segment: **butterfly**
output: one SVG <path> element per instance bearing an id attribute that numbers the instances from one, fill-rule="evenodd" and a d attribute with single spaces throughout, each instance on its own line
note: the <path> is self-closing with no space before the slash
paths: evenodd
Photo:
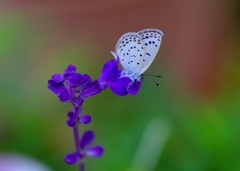
<path id="1" fill-rule="evenodd" d="M 131 32 L 123 34 L 119 39 L 115 47 L 116 51 L 117 52 L 111 52 L 115 58 L 119 60 L 124 72 L 122 72 L 122 77 L 129 77 L 132 81 L 137 80 L 141 80 L 142 78 L 142 74 L 146 71 L 153 61 L 157 54 L 160 47 L 163 35 L 163 32 L 157 29 L 145 29 L 138 32 Z"/>

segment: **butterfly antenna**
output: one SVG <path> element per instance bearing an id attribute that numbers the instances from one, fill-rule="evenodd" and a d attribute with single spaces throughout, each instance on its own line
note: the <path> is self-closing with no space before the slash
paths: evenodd
<path id="1" fill-rule="evenodd" d="M 163 77 L 159 75 L 146 74 L 141 74 L 144 76 L 151 76 L 159 78 Z"/>
<path id="2" fill-rule="evenodd" d="M 146 79 L 151 82 L 158 86 L 160 86 L 160 84 L 153 81 L 153 80 L 146 77 L 145 78 L 145 74 L 143 75 L 142 76 L 142 80 Z"/>

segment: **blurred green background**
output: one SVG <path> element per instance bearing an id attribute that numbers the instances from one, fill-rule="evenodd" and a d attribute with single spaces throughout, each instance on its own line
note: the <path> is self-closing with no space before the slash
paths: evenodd
<path id="1" fill-rule="evenodd" d="M 69 166 L 62 160 L 65 154 L 74 150 L 74 143 L 71 129 L 64 123 L 67 118 L 66 113 L 71 109 L 71 105 L 59 102 L 56 96 L 47 89 L 47 80 L 55 73 L 62 73 L 69 63 L 77 66 L 78 72 L 91 74 L 93 80 L 97 78 L 105 61 L 113 58 L 110 53 L 114 48 L 115 44 L 120 36 L 126 32 L 137 31 L 150 27 L 162 30 L 165 34 L 159 53 L 147 73 L 163 75 L 161 79 L 155 81 L 162 85 L 158 87 L 148 81 L 144 81 L 140 90 L 136 96 L 129 95 L 122 97 L 115 95 L 108 89 L 94 97 L 86 99 L 82 112 L 92 114 L 93 120 L 91 124 L 80 126 L 80 131 L 91 129 L 97 134 L 94 143 L 104 145 L 105 153 L 103 157 L 97 159 L 87 158 L 86 163 L 86 170 L 127 171 L 240 171 L 240 67 L 239 2 L 233 1 L 219 2 L 215 0 L 211 1 L 197 1 L 183 0 L 174 2 L 135 0 L 119 2 L 104 0 L 100 4 L 96 1 L 89 2 L 73 1 L 69 3 L 61 1 L 20 1 L 16 2 L 8 1 L 0 2 L 0 132 L 0 153 L 13 153 L 22 154 L 33 158 L 43 163 L 53 170 L 77 170 L 77 166 Z"/>

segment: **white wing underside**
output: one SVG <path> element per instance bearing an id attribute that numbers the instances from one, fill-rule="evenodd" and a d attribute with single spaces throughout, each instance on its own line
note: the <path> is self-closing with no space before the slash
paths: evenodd
<path id="1" fill-rule="evenodd" d="M 163 34 L 160 30 L 154 29 L 146 29 L 139 32 L 138 33 L 142 38 L 144 42 L 146 49 L 144 59 L 145 61 L 140 71 L 140 74 L 144 73 L 148 68 L 151 64 L 156 56 L 160 47 L 163 35 Z"/>
<path id="2" fill-rule="evenodd" d="M 160 47 L 163 34 L 160 30 L 154 29 L 146 29 L 144 30 L 137 32 L 139 33 L 131 32 L 127 33 L 121 36 L 118 41 L 116 45 L 116 52 L 111 52 L 115 58 L 119 57 L 120 61 L 120 65 L 121 64 L 123 68 L 129 76 L 135 75 L 139 76 L 146 71 L 153 61 Z"/>

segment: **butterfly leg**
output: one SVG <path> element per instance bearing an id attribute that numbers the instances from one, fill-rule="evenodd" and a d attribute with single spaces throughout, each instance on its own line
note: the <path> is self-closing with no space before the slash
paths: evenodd
<path id="1" fill-rule="evenodd" d="M 135 83 L 135 80 L 132 80 L 129 84 L 127 88 L 127 89 Z"/>

